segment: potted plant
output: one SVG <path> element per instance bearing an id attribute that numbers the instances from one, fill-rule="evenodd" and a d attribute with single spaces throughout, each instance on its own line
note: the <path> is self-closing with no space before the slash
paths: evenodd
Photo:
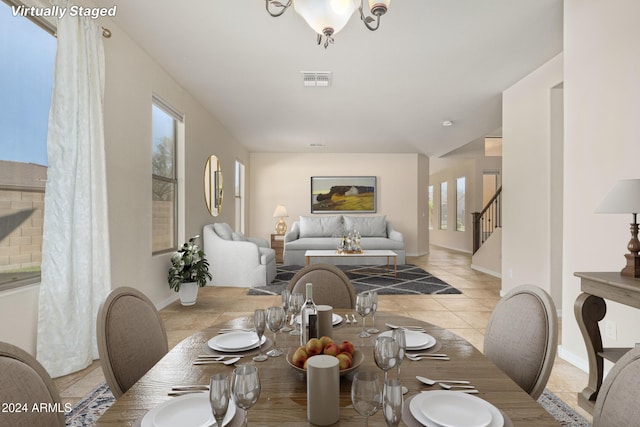
<path id="1" fill-rule="evenodd" d="M 209 264 L 205 257 L 204 253 L 195 242 L 200 236 L 196 235 L 187 242 L 176 252 L 171 256 L 171 266 L 169 270 L 168 281 L 170 288 L 179 293 L 181 304 L 187 306 L 195 304 L 199 287 L 205 286 L 207 279 L 211 280 L 212 277 L 208 270 Z"/>

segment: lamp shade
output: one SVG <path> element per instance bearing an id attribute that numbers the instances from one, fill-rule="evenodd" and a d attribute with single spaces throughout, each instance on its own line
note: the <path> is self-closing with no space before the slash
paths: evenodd
<path id="1" fill-rule="evenodd" d="M 308 24 L 315 31 L 319 34 L 324 34 L 327 27 L 333 29 L 333 34 L 338 33 L 347 23 L 360 4 L 360 0 L 294 0 L 294 7 L 296 11 Z"/>
<path id="2" fill-rule="evenodd" d="M 288 217 L 287 210 L 286 212 L 286 207 L 282 205 L 277 205 L 273 214 L 273 217 Z"/>
<path id="3" fill-rule="evenodd" d="M 607 195 L 595 211 L 597 213 L 640 213 L 640 179 L 629 179 L 619 181 Z"/>

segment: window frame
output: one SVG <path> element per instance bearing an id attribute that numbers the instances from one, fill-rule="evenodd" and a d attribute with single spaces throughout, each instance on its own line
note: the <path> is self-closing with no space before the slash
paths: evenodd
<path id="1" fill-rule="evenodd" d="M 458 232 L 466 232 L 466 176 L 456 178 L 456 226 L 455 230 Z M 459 189 L 459 184 L 461 181 L 464 183 L 464 187 L 462 195 L 462 198 L 461 197 Z M 460 200 L 462 199 L 462 208 L 463 210 L 462 215 L 460 215 Z"/>
<path id="2" fill-rule="evenodd" d="M 448 229 L 448 182 L 444 181 L 440 183 L 440 214 L 439 229 L 444 231 Z"/>

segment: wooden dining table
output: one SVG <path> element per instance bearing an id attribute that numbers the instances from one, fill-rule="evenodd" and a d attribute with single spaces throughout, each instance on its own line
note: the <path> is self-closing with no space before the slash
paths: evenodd
<path id="1" fill-rule="evenodd" d="M 412 361 L 405 358 L 401 365 L 400 381 L 409 391 L 404 398 L 408 399 L 423 391 L 440 389 L 438 385 L 428 386 L 416 380 L 416 375 L 435 379 L 468 380 L 480 392 L 476 395 L 498 408 L 508 421 L 504 425 L 544 427 L 560 425 L 552 416 L 480 352 L 466 340 L 443 328 L 414 319 L 379 311 L 375 317 L 375 326 L 382 331 L 390 329 L 384 324 L 421 326 L 438 341 L 433 351 L 447 354 L 450 360 L 430 360 Z M 217 372 L 232 372 L 233 367 L 220 364 L 193 365 L 198 356 L 208 351 L 207 341 L 218 334 L 222 328 L 252 328 L 252 316 L 213 325 L 190 336 L 177 345 L 107 410 L 96 423 L 96 427 L 138 426 L 146 413 L 155 407 L 173 398 L 167 395 L 173 386 L 189 384 L 208 384 L 210 377 Z M 271 358 L 264 362 L 253 362 L 249 354 L 236 363 L 252 364 L 258 366 L 261 385 L 260 400 L 248 411 L 248 425 L 253 426 L 307 426 L 307 408 L 306 377 L 290 366 L 283 356 Z M 358 324 L 339 324 L 333 328 L 333 341 L 351 340 L 364 355 L 364 360 L 357 370 L 377 370 L 382 378 L 382 371 L 376 366 L 373 355 L 374 335 L 369 338 L 357 338 L 362 326 L 362 321 L 357 314 Z M 350 393 L 351 382 L 350 374 L 340 379 L 340 418 L 336 426 L 364 426 L 364 418 L 353 409 Z M 280 332 L 277 335 L 277 347 L 286 352 L 299 346 L 299 337 Z M 382 413 L 378 412 L 367 420 L 370 426 L 386 426 Z M 354 310 L 333 310 L 337 314 L 354 313 Z M 274 335 L 267 331 L 269 339 L 269 345 Z M 366 324 L 370 327 L 371 317 Z M 395 375 L 394 369 L 389 375 Z"/>

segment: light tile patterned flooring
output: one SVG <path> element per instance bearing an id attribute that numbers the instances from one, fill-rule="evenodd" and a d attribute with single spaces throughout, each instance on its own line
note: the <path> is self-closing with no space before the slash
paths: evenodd
<path id="1" fill-rule="evenodd" d="M 462 291 L 462 295 L 379 296 L 379 310 L 392 312 L 424 321 L 449 329 L 482 350 L 485 327 L 492 310 L 500 298 L 500 279 L 470 269 L 470 255 L 432 246 L 429 256 L 409 257 L 407 262 L 418 265 L 441 279 Z M 247 296 L 244 288 L 208 288 L 201 288 L 197 304 L 191 307 L 183 307 L 177 302 L 160 311 L 167 330 L 170 348 L 194 332 L 215 323 L 251 314 L 254 309 L 279 304 L 279 297 L 265 296 Z M 547 388 L 590 421 L 592 417 L 577 405 L 577 393 L 587 384 L 587 374 L 557 357 Z M 65 402 L 75 403 L 104 380 L 99 361 L 95 361 L 91 366 L 81 371 L 54 380 Z"/>

